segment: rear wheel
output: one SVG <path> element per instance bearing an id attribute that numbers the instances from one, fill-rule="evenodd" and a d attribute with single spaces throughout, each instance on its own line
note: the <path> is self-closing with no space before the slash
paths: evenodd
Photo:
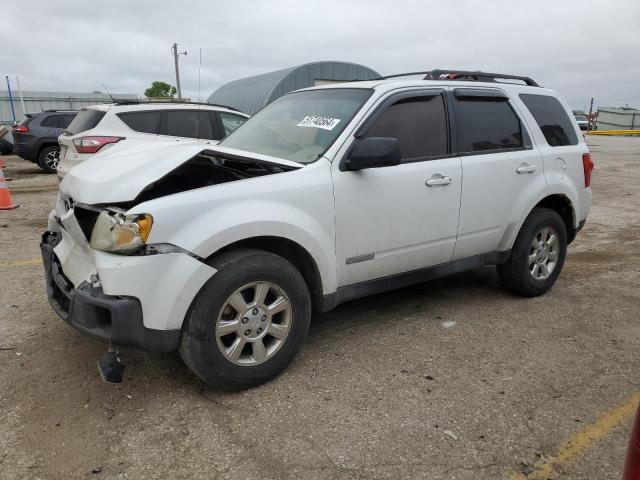
<path id="1" fill-rule="evenodd" d="M 49 146 L 42 149 L 38 157 L 38 164 L 45 172 L 50 173 L 56 173 L 56 169 L 59 161 L 60 146 Z"/>
<path id="2" fill-rule="evenodd" d="M 565 224 L 559 214 L 553 210 L 545 208 L 535 208 L 524 223 L 515 241 L 509 260 L 496 268 L 501 280 L 505 287 L 518 294 L 529 297 L 541 295 L 545 293 L 552 287 L 559 275 L 565 260 L 567 245 L 567 236 Z"/>
<path id="3" fill-rule="evenodd" d="M 276 255 L 258 250 L 245 249 L 226 253 L 212 260 L 211 265 L 218 270 L 201 290 L 194 301 L 186 318 L 180 345 L 180 353 L 185 362 L 198 376 L 211 386 L 228 390 L 238 390 L 252 387 L 269 381 L 281 372 L 293 359 L 304 343 L 310 322 L 311 308 L 310 296 L 303 278 L 299 272 L 290 262 Z"/>

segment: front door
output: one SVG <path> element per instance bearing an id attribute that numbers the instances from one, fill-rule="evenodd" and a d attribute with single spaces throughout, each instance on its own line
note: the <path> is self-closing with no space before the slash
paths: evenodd
<path id="1" fill-rule="evenodd" d="M 401 165 L 357 171 L 340 171 L 338 158 L 332 167 L 335 200 L 337 273 L 339 286 L 343 286 L 414 270 L 450 261 L 453 255 L 456 239 L 462 180 L 460 158 L 451 152 L 446 104 L 442 88 L 395 95 L 382 102 L 382 106 L 372 113 L 372 122 L 365 121 L 366 131 L 356 133 L 361 137 L 393 137 L 399 140 L 402 157 Z"/>

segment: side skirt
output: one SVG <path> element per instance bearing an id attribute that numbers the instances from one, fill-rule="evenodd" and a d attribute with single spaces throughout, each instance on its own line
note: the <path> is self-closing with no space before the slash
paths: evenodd
<path id="1" fill-rule="evenodd" d="M 448 276 L 484 266 L 501 264 L 508 260 L 512 251 L 499 251 L 470 257 L 407 272 L 358 283 L 338 288 L 336 292 L 323 296 L 320 311 L 325 313 L 340 304 L 351 300 L 424 282 Z"/>

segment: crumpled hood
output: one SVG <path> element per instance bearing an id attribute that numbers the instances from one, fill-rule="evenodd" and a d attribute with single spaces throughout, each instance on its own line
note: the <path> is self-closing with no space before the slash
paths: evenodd
<path id="1" fill-rule="evenodd" d="M 147 186 L 202 152 L 207 155 L 226 155 L 256 161 L 256 163 L 278 165 L 290 168 L 302 168 L 303 164 L 278 158 L 215 145 L 204 145 L 196 143 L 180 144 L 165 142 L 155 142 L 111 152 L 107 151 L 95 155 L 72 169 L 63 179 L 60 185 L 60 191 L 66 196 L 70 196 L 74 201 L 91 205 L 132 201 Z"/>

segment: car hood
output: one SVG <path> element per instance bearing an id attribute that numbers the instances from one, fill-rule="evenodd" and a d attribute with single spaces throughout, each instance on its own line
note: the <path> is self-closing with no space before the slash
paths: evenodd
<path id="1" fill-rule="evenodd" d="M 304 167 L 299 163 L 246 151 L 215 145 L 202 145 L 195 142 L 190 144 L 156 143 L 152 145 L 146 144 L 111 152 L 107 151 L 96 155 L 76 166 L 64 177 L 60 185 L 60 191 L 66 196 L 71 197 L 74 201 L 91 205 L 132 201 L 147 186 L 163 177 L 176 168 L 200 154 L 211 156 L 221 156 L 253 161 L 257 164 L 277 165 L 290 170 Z"/>

